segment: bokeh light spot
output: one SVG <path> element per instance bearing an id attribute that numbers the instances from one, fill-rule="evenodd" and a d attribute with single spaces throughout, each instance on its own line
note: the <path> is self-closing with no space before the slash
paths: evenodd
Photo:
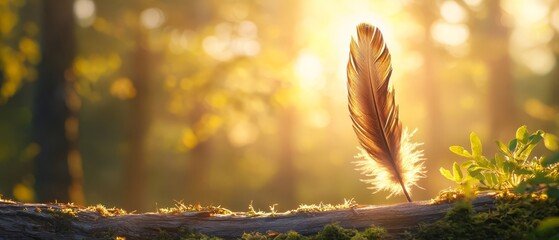
<path id="1" fill-rule="evenodd" d="M 323 70 L 322 65 L 319 58 L 311 53 L 302 52 L 296 60 L 294 68 L 296 74 L 299 80 L 302 87 L 305 88 L 320 88 L 324 86 L 324 82 L 321 76 Z"/>
<path id="2" fill-rule="evenodd" d="M 78 21 L 78 24 L 82 27 L 87 27 L 92 25 L 95 20 L 96 9 L 95 4 L 92 0 L 76 0 L 74 3 L 74 13 Z"/>
<path id="3" fill-rule="evenodd" d="M 123 77 L 116 80 L 112 83 L 110 87 L 110 91 L 111 95 L 123 100 L 130 99 L 134 98 L 136 95 L 136 90 L 131 80 L 128 78 Z"/>
<path id="4" fill-rule="evenodd" d="M 445 45 L 456 47 L 461 45 L 465 43 L 468 39 L 470 33 L 468 28 L 463 24 L 451 24 L 441 21 L 436 21 L 432 26 L 431 30 L 431 34 L 434 40 Z"/>
<path id="5" fill-rule="evenodd" d="M 143 26 L 149 29 L 152 29 L 160 27 L 165 21 L 165 16 L 163 12 L 160 9 L 156 8 L 150 8 L 143 10 L 140 16 L 141 24 L 142 22 Z"/>
<path id="6" fill-rule="evenodd" d="M 448 22 L 451 23 L 462 23 L 466 21 L 467 20 L 467 16 L 465 11 L 459 4 L 454 1 L 446 0 L 448 1 L 443 2 L 440 7 L 440 13 L 443 19 Z"/>

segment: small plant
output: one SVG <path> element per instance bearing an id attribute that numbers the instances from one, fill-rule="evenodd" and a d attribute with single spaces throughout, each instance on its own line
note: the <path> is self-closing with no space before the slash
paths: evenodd
<path id="1" fill-rule="evenodd" d="M 521 126 L 516 132 L 516 138 L 509 141 L 508 146 L 498 140 L 497 143 L 499 150 L 492 158 L 488 158 L 482 154 L 482 144 L 477 134 L 472 132 L 470 136 L 471 152 L 460 146 L 451 146 L 449 150 L 460 156 L 467 158 L 468 160 L 461 164 L 454 162 L 452 172 L 444 168 L 440 169 L 441 174 L 450 180 L 458 184 L 457 191 L 467 195 L 472 193 L 477 190 L 494 190 L 511 191 L 522 194 L 527 193 L 542 192 L 546 193 L 549 197 L 559 198 L 559 172 L 558 168 L 559 158 L 559 151 L 547 157 L 534 157 L 530 156 L 531 152 L 543 138 L 545 146 L 550 150 L 557 151 L 557 136 L 539 130 L 530 134 L 526 126 Z"/>

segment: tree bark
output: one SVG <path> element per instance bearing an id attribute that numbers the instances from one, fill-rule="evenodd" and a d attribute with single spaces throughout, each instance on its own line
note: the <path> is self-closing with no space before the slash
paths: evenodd
<path id="1" fill-rule="evenodd" d="M 42 202 L 53 201 L 83 203 L 84 199 L 82 188 L 82 173 L 81 160 L 77 146 L 78 122 L 77 111 L 81 104 L 78 96 L 73 88 L 75 79 L 72 70 L 72 66 L 76 49 L 73 9 L 73 0 L 65 0 L 61 1 L 43 1 L 43 19 L 42 60 L 39 66 L 39 77 L 36 92 L 33 116 L 33 124 L 36 143 L 40 146 L 40 151 L 35 160 L 36 176 L 36 187 L 37 199 Z"/>
<path id="2" fill-rule="evenodd" d="M 25 204 L 10 202 L 0 202 L 0 235 L 8 239 L 36 238 L 41 239 L 106 239 L 121 236 L 127 239 L 152 239 L 163 235 L 177 237 L 187 229 L 207 235 L 229 239 L 239 238 L 243 233 L 258 232 L 263 233 L 276 232 L 283 233 L 292 230 L 304 235 L 314 234 L 323 229 L 326 224 L 338 223 L 345 228 L 365 229 L 373 225 L 383 227 L 394 237 L 403 232 L 417 227 L 419 223 L 431 223 L 443 217 L 448 210 L 455 204 L 449 203 L 434 205 L 426 201 L 382 206 L 360 206 L 346 209 L 320 212 L 305 212 L 283 213 L 272 216 L 260 216 L 252 217 L 238 213 L 234 216 L 213 214 L 209 212 L 188 212 L 177 214 L 148 213 L 142 214 L 129 214 L 114 216 L 104 216 L 94 209 L 85 209 L 70 205 L 56 204 Z M 484 212 L 495 208 L 493 195 L 487 194 L 479 196 L 471 202 L 475 210 L 479 212 Z M 63 210 L 75 213 L 75 215 L 65 214 Z"/>

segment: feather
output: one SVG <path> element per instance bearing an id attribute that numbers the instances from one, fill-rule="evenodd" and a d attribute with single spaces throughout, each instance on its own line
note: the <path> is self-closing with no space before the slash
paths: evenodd
<path id="1" fill-rule="evenodd" d="M 362 148 L 356 162 L 359 171 L 371 178 L 363 181 L 372 184 L 371 188 L 377 192 L 381 190 L 387 190 L 391 193 L 389 197 L 395 194 L 404 194 L 411 203 L 409 190 L 418 180 L 424 176 L 423 156 L 422 151 L 415 150 L 420 144 L 409 141 L 414 132 L 403 131 L 398 114 L 398 107 L 395 102 L 395 95 L 393 89 L 389 88 L 390 79 L 392 71 L 391 57 L 379 28 L 363 23 L 357 26 L 357 39 L 352 38 L 350 45 L 350 55 L 347 69 L 349 110 L 355 132 Z"/>

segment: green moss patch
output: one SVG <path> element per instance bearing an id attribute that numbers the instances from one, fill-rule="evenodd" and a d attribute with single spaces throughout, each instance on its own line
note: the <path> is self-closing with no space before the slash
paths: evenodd
<path id="1" fill-rule="evenodd" d="M 463 202 L 458 202 L 447 214 L 444 218 L 432 224 L 422 224 L 415 230 L 407 233 L 405 239 L 546 239 L 551 236 L 559 234 L 559 229 L 546 229 L 546 232 L 538 230 L 537 227 L 542 220 L 559 215 L 559 202 L 555 199 L 548 199 L 545 195 L 523 196 L 518 196 L 508 195 L 496 199 L 496 209 L 490 212 L 478 213 L 474 211 L 469 203 Z"/>

